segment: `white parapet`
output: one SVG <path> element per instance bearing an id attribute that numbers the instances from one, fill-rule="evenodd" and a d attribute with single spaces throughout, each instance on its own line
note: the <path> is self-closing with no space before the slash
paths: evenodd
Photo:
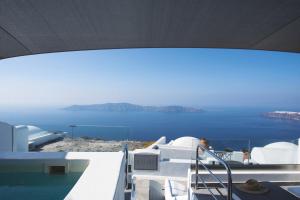
<path id="1" fill-rule="evenodd" d="M 64 132 L 58 133 L 56 133 L 45 131 L 35 126 L 25 125 L 18 125 L 16 126 L 8 124 L 9 123 L 0 122 L 0 152 L 27 152 L 29 148 L 29 145 L 33 146 L 38 146 L 48 142 L 54 141 L 62 138 L 66 135 L 65 134 Z"/>
<path id="2" fill-rule="evenodd" d="M 26 126 L 15 126 L 2 122 L 0 122 L 0 152 L 24 152 L 28 151 L 28 132 Z"/>
<path id="3" fill-rule="evenodd" d="M 3 122 L 0 122 L 0 152 L 12 152 L 13 150 L 13 126 Z"/>

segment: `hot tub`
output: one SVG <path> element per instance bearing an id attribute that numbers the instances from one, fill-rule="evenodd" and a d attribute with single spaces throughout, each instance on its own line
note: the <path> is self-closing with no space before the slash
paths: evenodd
<path id="1" fill-rule="evenodd" d="M 72 152 L 68 153 L 56 152 L 51 153 L 47 152 L 28 152 L 24 153 L 0 153 L 0 199 L 7 200 L 27 199 L 50 200 L 60 200 L 64 199 L 81 200 L 92 199 L 115 200 L 120 200 L 124 199 L 125 176 L 125 167 L 124 154 L 121 152 Z"/>

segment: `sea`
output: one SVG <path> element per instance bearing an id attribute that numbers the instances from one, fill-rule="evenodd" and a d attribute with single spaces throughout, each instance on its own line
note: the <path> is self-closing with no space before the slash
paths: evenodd
<path id="1" fill-rule="evenodd" d="M 207 138 L 212 146 L 216 146 L 219 148 L 243 149 L 255 146 L 263 146 L 270 143 L 280 141 L 285 141 L 297 143 L 300 136 L 300 121 L 293 121 L 267 118 L 262 115 L 266 112 L 274 111 L 274 108 L 214 107 L 204 108 L 205 111 L 200 113 L 170 113 L 148 112 L 103 112 L 81 111 L 66 111 L 59 108 L 13 109 L 0 109 L 0 120 L 15 125 L 33 125 L 49 131 L 66 131 L 70 137 L 82 137 L 97 138 L 107 140 L 129 140 L 152 141 L 159 139 L 162 136 L 166 136 L 168 141 L 185 136 L 191 136 L 199 138 Z"/>

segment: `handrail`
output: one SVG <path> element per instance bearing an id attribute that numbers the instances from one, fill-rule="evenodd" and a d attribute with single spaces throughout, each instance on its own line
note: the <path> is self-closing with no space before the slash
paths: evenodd
<path id="1" fill-rule="evenodd" d="M 201 165 L 209 172 L 211 176 L 221 184 L 224 189 L 227 189 L 227 200 L 232 200 L 232 179 L 230 166 L 222 159 L 201 145 L 199 145 L 201 144 L 197 145 L 196 154 L 196 178 L 195 189 L 199 188 L 198 187 L 198 183 L 199 167 L 199 162 L 200 160 Z M 217 176 L 213 174 L 211 170 L 207 168 L 203 162 L 199 159 L 199 149 L 200 149 L 204 152 L 206 152 L 214 158 L 220 163 L 224 166 L 227 172 L 227 176 L 228 178 L 227 183 L 228 181 L 227 188 L 223 183 Z M 204 183 L 204 180 L 201 179 L 202 183 Z M 208 189 L 207 185 L 206 188 Z M 206 185 L 205 183 L 204 185 Z"/>
<path id="2" fill-rule="evenodd" d="M 125 189 L 128 189 L 128 145 L 127 142 L 124 146 L 123 152 L 125 153 Z"/>

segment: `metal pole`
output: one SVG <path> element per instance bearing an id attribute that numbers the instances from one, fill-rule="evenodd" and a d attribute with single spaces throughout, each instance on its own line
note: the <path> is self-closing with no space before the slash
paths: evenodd
<path id="1" fill-rule="evenodd" d="M 128 189 L 128 144 L 126 143 L 124 147 L 123 151 L 125 154 L 125 189 Z"/>
<path id="2" fill-rule="evenodd" d="M 225 165 L 226 168 L 228 173 L 228 193 L 227 200 L 232 200 L 232 180 L 231 169 L 230 171 L 229 166 Z"/>
<path id="3" fill-rule="evenodd" d="M 251 154 L 250 152 L 251 150 L 251 141 L 249 138 L 248 143 L 248 166 L 250 162 L 250 158 Z"/>
<path id="4" fill-rule="evenodd" d="M 197 146 L 196 153 L 196 170 L 195 185 L 195 190 L 197 190 L 198 186 L 198 172 L 199 158 L 199 151 L 198 153 L 199 149 Z"/>
<path id="5" fill-rule="evenodd" d="M 73 140 L 74 136 L 74 127 L 72 127 L 72 135 L 71 137 Z"/>
<path id="6" fill-rule="evenodd" d="M 10 126 L 12 127 L 12 152 L 14 152 L 14 145 L 15 147 L 14 143 L 14 139 L 15 141 L 14 136 L 14 125 Z"/>
<path id="7" fill-rule="evenodd" d="M 68 127 L 71 127 L 72 133 L 71 134 L 71 138 L 74 139 L 74 128 L 78 126 L 74 125 L 71 125 Z"/>

